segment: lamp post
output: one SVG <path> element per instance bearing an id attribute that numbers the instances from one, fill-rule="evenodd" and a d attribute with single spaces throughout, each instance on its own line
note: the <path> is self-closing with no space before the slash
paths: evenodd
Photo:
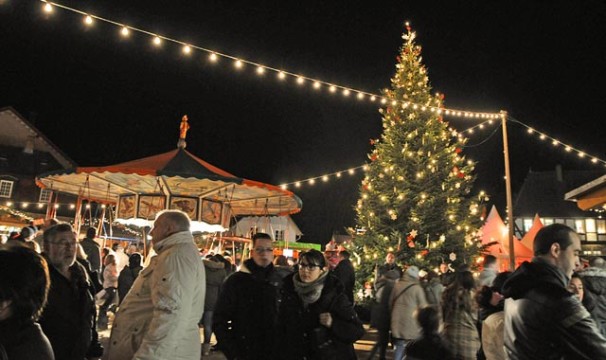
<path id="1" fill-rule="evenodd" d="M 511 179 L 509 161 L 508 143 L 506 122 L 507 118 L 507 111 L 500 111 L 502 123 L 503 144 L 504 160 L 505 171 L 506 189 L 507 214 L 508 224 L 508 236 L 510 268 L 511 272 L 515 270 L 515 255 L 514 251 L 513 228 L 513 206 L 512 202 Z"/>

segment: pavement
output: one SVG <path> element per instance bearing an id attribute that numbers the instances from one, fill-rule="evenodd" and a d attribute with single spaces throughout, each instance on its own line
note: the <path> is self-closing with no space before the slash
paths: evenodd
<path id="1" fill-rule="evenodd" d="M 354 344 L 354 346 L 358 359 L 363 360 L 371 360 L 368 357 L 378 338 L 378 335 L 376 329 L 371 329 L 366 323 L 364 326 L 366 331 L 364 336 Z M 105 346 L 109 339 L 111 329 L 111 325 L 113 321 L 113 313 L 109 312 L 108 314 L 109 318 L 109 327 L 107 330 L 99 331 L 99 338 L 101 343 Z M 201 359 L 206 360 L 226 360 L 226 357 L 219 351 L 211 351 L 210 355 L 206 356 L 201 356 Z M 393 360 L 393 353 L 392 349 L 388 349 L 386 356 L 386 360 Z M 211 340 L 211 344 L 216 344 L 216 340 L 213 333 Z M 201 329 L 200 331 L 200 341 L 202 344 L 203 338 L 203 334 Z M 373 359 L 378 359 L 378 354 L 376 354 Z"/>

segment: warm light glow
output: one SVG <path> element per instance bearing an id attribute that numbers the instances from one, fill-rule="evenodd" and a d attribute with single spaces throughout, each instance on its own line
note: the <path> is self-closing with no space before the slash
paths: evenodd
<path id="1" fill-rule="evenodd" d="M 53 8 L 51 4 L 47 3 L 46 3 L 44 7 L 44 11 L 48 13 L 51 13 L 53 10 Z"/>
<path id="2" fill-rule="evenodd" d="M 87 15 L 84 20 L 85 24 L 90 25 L 92 25 L 93 21 L 93 18 L 89 15 Z"/>
<path id="3" fill-rule="evenodd" d="M 301 185 L 301 183 L 300 182 L 296 182 L 295 185 L 298 189 Z"/>
<path id="4" fill-rule="evenodd" d="M 329 91 L 332 93 L 336 92 L 336 87 L 333 85 L 332 84 L 329 88 Z"/>
<path id="5" fill-rule="evenodd" d="M 7 201 L 6 203 L 6 207 L 7 206 L 9 207 L 13 205 L 13 203 L 9 201 Z"/>
<path id="6" fill-rule="evenodd" d="M 350 175 L 353 175 L 355 172 L 355 170 L 353 169 L 349 169 L 348 171 Z"/>
<path id="7" fill-rule="evenodd" d="M 374 95 L 370 97 L 370 101 L 373 102 L 376 100 L 376 95 L 375 97 Z"/>
<path id="8" fill-rule="evenodd" d="M 572 150 L 570 146 L 566 146 L 565 149 L 565 151 L 570 152 Z"/>
<path id="9" fill-rule="evenodd" d="M 256 70 L 259 75 L 261 75 L 265 73 L 265 68 L 261 66 L 257 67 L 257 70 Z"/>
<path id="10" fill-rule="evenodd" d="M 84 207 L 87 209 L 90 209 L 90 204 L 88 204 Z"/>
<path id="11" fill-rule="evenodd" d="M 211 53 L 209 56 L 209 60 L 212 62 L 216 62 L 218 59 L 218 57 L 216 53 Z"/>
<path id="12" fill-rule="evenodd" d="M 350 95 L 350 90 L 348 89 L 344 89 L 343 91 L 343 95 L 347 97 L 348 96 Z"/>
<path id="13" fill-rule="evenodd" d="M 183 48 L 183 53 L 186 54 L 190 54 L 191 52 L 191 47 L 189 45 L 185 45 Z"/>
<path id="14" fill-rule="evenodd" d="M 239 69 L 243 67 L 243 64 L 241 60 L 236 60 L 234 64 L 235 67 Z"/>
<path id="15" fill-rule="evenodd" d="M 382 104 L 386 104 L 387 100 L 388 99 L 382 98 L 381 101 Z"/>
<path id="16" fill-rule="evenodd" d="M 315 89 L 319 89 L 321 86 L 320 82 L 316 81 L 315 81 L 313 85 L 313 86 Z"/>
<path id="17" fill-rule="evenodd" d="M 129 35 L 129 29 L 125 26 L 124 26 L 121 31 L 122 36 L 124 36 L 125 37 Z"/>
<path id="18" fill-rule="evenodd" d="M 38 208 L 41 208 L 45 205 L 42 203 L 38 203 L 37 207 L 38 205 Z"/>
<path id="19" fill-rule="evenodd" d="M 54 204 L 54 208 L 56 209 L 59 208 L 59 204 Z"/>
<path id="20" fill-rule="evenodd" d="M 543 140 L 547 137 L 543 134 L 541 134 L 539 138 L 542 140 Z"/>
<path id="21" fill-rule="evenodd" d="M 358 93 L 357 96 L 358 99 L 360 100 L 364 99 L 364 94 L 362 93 Z"/>
<path id="22" fill-rule="evenodd" d="M 337 172 L 336 175 L 337 178 L 340 178 L 341 176 L 341 172 Z"/>
<path id="23" fill-rule="evenodd" d="M 25 201 L 22 205 L 23 208 L 27 208 L 29 205 L 30 204 L 26 202 Z"/>
<path id="24" fill-rule="evenodd" d="M 70 204 L 70 209 L 74 209 L 75 208 L 75 204 Z"/>
<path id="25" fill-rule="evenodd" d="M 315 183 L 315 179 L 310 179 L 309 182 L 310 185 L 314 185 Z"/>
<path id="26" fill-rule="evenodd" d="M 153 43 L 157 46 L 159 46 L 160 45 L 162 41 L 160 37 L 156 36 L 155 36 L 153 40 Z"/>
<path id="27" fill-rule="evenodd" d="M 528 128 L 527 131 L 530 135 L 531 134 L 533 133 L 533 129 L 532 128 Z"/>
<path id="28" fill-rule="evenodd" d="M 280 71 L 277 76 L 278 76 L 278 78 L 282 80 L 285 79 L 286 76 L 284 72 Z"/>
<path id="29" fill-rule="evenodd" d="M 281 189 L 286 190 L 287 189 L 287 185 L 286 184 L 282 184 L 281 186 L 280 184 Z"/>
<path id="30" fill-rule="evenodd" d="M 326 182 L 329 180 L 328 176 L 326 175 L 325 174 L 322 178 L 323 181 Z"/>
<path id="31" fill-rule="evenodd" d="M 304 82 L 304 78 L 300 76 L 298 77 L 297 78 L 297 84 L 302 85 Z"/>

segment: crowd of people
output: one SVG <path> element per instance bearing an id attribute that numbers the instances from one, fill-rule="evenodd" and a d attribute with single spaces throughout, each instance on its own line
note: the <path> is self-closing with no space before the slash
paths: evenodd
<path id="1" fill-rule="evenodd" d="M 314 249 L 300 253 L 296 264 L 283 256 L 275 256 L 271 235 L 257 232 L 252 238 L 251 257 L 235 267 L 234 263 L 220 254 L 201 254 L 193 240 L 188 215 L 176 210 L 168 210 L 158 214 L 150 235 L 155 254 L 143 268 L 143 258 L 136 246 L 103 248 L 96 242 L 94 229 L 89 229 L 84 240 L 78 241 L 72 226 L 66 223 L 49 222 L 45 224 L 42 237 L 35 241 L 35 232 L 25 228 L 0 249 L 0 359 L 151 359 L 198 359 L 219 348 L 228 359 L 355 359 L 354 343 L 364 335 L 365 330 L 354 306 L 355 269 L 346 250 L 338 252 L 339 261 L 332 266 L 323 252 Z M 593 258 L 585 269 L 580 264 L 580 238 L 572 229 L 556 223 L 539 230 L 534 242 L 534 258 L 512 272 L 499 272 L 495 256 L 485 255 L 482 271 L 476 277 L 466 265 L 455 270 L 444 266 L 440 273 L 412 266 L 399 266 L 393 253 L 387 253 L 385 264 L 377 266 L 370 325 L 378 330 L 378 340 L 369 358 L 385 359 L 391 343 L 395 360 L 408 359 L 606 359 L 606 262 L 601 258 Z M 98 331 L 109 329 L 109 312 L 114 313 L 109 340 L 104 349 L 99 341 Z M 213 332 L 218 344 L 210 346 Z M 39 250 L 28 242 L 39 244 Z"/>

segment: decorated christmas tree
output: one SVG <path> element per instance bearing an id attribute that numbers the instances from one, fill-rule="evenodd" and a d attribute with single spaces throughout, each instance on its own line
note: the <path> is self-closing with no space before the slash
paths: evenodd
<path id="1" fill-rule="evenodd" d="M 381 138 L 370 140 L 372 149 L 369 155 L 370 162 L 360 188 L 360 197 L 356 205 L 358 233 L 353 244 L 353 249 L 361 263 L 358 267 L 358 278 L 361 283 L 373 279 L 375 266 L 383 264 L 387 252 L 393 252 L 400 264 L 436 270 L 442 262 L 455 268 L 462 263 L 470 263 L 482 250 L 479 239 L 480 211 L 479 206 L 470 194 L 475 178 L 473 174 L 474 163 L 466 159 L 462 152 L 466 141 L 455 132 L 442 117 L 444 96 L 439 94 L 432 95 L 426 68 L 422 63 L 421 47 L 415 43 L 415 34 L 407 23 L 403 37 L 404 44 L 397 59 L 396 72 L 391 81 L 391 89 L 384 91 L 385 103 L 379 111 L 382 115 L 383 131 Z"/>

